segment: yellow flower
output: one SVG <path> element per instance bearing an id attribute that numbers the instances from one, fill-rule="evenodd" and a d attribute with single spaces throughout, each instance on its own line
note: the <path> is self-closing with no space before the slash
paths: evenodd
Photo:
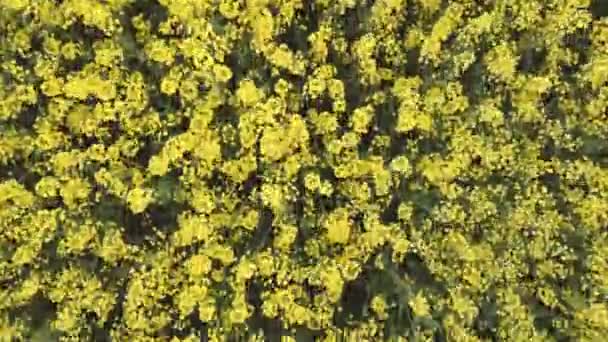
<path id="1" fill-rule="evenodd" d="M 148 169 L 151 175 L 160 176 L 161 176 L 165 175 L 168 171 L 169 167 L 169 163 L 167 159 L 163 156 L 160 155 L 156 155 L 151 157 L 148 165 Z"/>
<path id="2" fill-rule="evenodd" d="M 183 215 L 178 218 L 179 231 L 178 229 L 174 234 L 173 238 L 175 246 L 187 246 L 200 241 L 204 241 L 208 240 L 212 232 L 209 222 L 203 218 L 198 216 Z"/>
<path id="3" fill-rule="evenodd" d="M 232 78 L 232 71 L 226 66 L 222 64 L 214 64 L 213 69 L 214 74 L 217 81 L 224 83 L 228 81 Z"/>
<path id="4" fill-rule="evenodd" d="M 279 229 L 279 234 L 275 238 L 274 243 L 274 247 L 279 250 L 288 251 L 296 238 L 298 231 L 297 227 L 290 225 L 281 225 Z"/>
<path id="5" fill-rule="evenodd" d="M 338 113 L 342 113 L 346 111 L 346 101 L 341 99 L 339 100 L 337 100 L 332 103 L 332 108 L 334 112 Z"/>
<path id="6" fill-rule="evenodd" d="M 235 260 L 234 251 L 229 247 L 216 244 L 216 245 L 211 246 L 205 250 L 206 255 L 211 258 L 220 261 L 224 265 L 228 265 L 232 264 Z"/>
<path id="7" fill-rule="evenodd" d="M 501 111 L 493 105 L 488 103 L 480 106 L 479 111 L 480 111 L 479 118 L 480 121 L 488 124 L 494 127 L 501 126 L 504 122 L 504 115 L 502 111 Z"/>
<path id="8" fill-rule="evenodd" d="M 248 106 L 253 106 L 261 100 L 263 95 L 261 90 L 258 89 L 255 84 L 252 80 L 244 80 L 239 83 L 239 87 L 237 90 L 236 95 L 238 99 L 243 105 Z"/>
<path id="9" fill-rule="evenodd" d="M 52 78 L 42 83 L 41 88 L 44 94 L 51 97 L 53 96 L 57 96 L 61 94 L 64 86 L 63 81 L 62 79 L 58 78 Z"/>
<path id="10" fill-rule="evenodd" d="M 145 48 L 151 60 L 168 65 L 173 64 L 175 56 L 174 55 L 174 50 L 170 47 L 166 45 L 163 40 L 154 39 L 150 42 Z"/>
<path id="11" fill-rule="evenodd" d="M 408 203 L 404 203 L 399 204 L 398 211 L 398 218 L 404 222 L 408 222 L 411 218 L 413 213 L 413 207 Z"/>
<path id="12" fill-rule="evenodd" d="M 116 94 L 116 90 L 114 84 L 110 81 L 101 79 L 98 76 L 90 77 L 75 77 L 68 80 L 63 86 L 63 91 L 67 97 L 71 97 L 80 100 L 85 100 L 90 95 L 94 95 L 104 102 L 115 98 Z"/>
<path id="13" fill-rule="evenodd" d="M 79 78 L 71 78 L 64 84 L 63 89 L 65 96 L 74 98 L 80 100 L 86 99 L 89 94 L 89 90 L 88 80 Z"/>
<path id="14" fill-rule="evenodd" d="M 393 245 L 393 253 L 392 258 L 394 262 L 401 262 L 406 253 L 409 251 L 410 245 L 410 243 L 405 237 L 401 237 L 394 240 Z"/>
<path id="15" fill-rule="evenodd" d="M 51 197 L 56 196 L 60 187 L 60 182 L 54 177 L 43 177 L 36 185 L 36 192 L 39 196 L 44 197 Z"/>
<path id="16" fill-rule="evenodd" d="M 386 311 L 387 310 L 387 306 L 386 302 L 384 298 L 380 296 L 374 296 L 370 304 L 370 305 L 372 309 L 378 316 L 381 320 L 388 318 L 388 315 Z"/>
<path id="17" fill-rule="evenodd" d="M 28 243 L 30 244 L 25 244 L 18 247 L 14 253 L 12 257 L 12 263 L 18 266 L 22 266 L 26 264 L 32 263 L 38 254 L 41 247 L 36 243 Z"/>
<path id="18" fill-rule="evenodd" d="M 177 80 L 171 76 L 167 76 L 162 79 L 160 87 L 162 93 L 169 95 L 174 95 L 179 87 L 179 83 L 178 80 Z"/>
<path id="19" fill-rule="evenodd" d="M 409 304 L 415 316 L 420 317 L 425 317 L 430 315 L 430 307 L 426 299 L 420 291 L 416 296 L 409 301 Z"/>
<path id="20" fill-rule="evenodd" d="M 268 252 L 263 252 L 256 255 L 256 263 L 258 270 L 262 276 L 267 277 L 275 272 L 275 267 L 279 266 L 275 264 L 274 259 Z"/>
<path id="21" fill-rule="evenodd" d="M 330 266 L 328 267 L 323 267 L 320 275 L 321 277 L 322 283 L 325 288 L 327 292 L 328 299 L 333 303 L 337 302 L 340 298 L 343 291 L 344 281 L 339 270 L 334 266 Z"/>
<path id="22" fill-rule="evenodd" d="M 338 129 L 338 124 L 337 117 L 328 112 L 323 112 L 321 113 L 312 115 L 311 120 L 315 126 L 315 130 L 318 134 L 325 135 L 330 134 L 334 132 Z"/>
<path id="23" fill-rule="evenodd" d="M 214 319 L 216 311 L 216 306 L 215 301 L 211 298 L 209 298 L 199 305 L 199 319 L 203 322 L 210 322 Z"/>
<path id="24" fill-rule="evenodd" d="M 60 191 L 62 197 L 64 201 L 68 207 L 72 207 L 79 201 L 83 200 L 87 198 L 90 192 L 90 187 L 89 183 L 81 179 L 71 179 L 65 183 L 63 187 Z"/>
<path id="25" fill-rule="evenodd" d="M 129 250 L 125 242 L 123 241 L 122 236 L 120 231 L 116 229 L 111 229 L 105 233 L 100 247 L 99 248 L 99 254 L 104 260 L 110 264 L 114 264 L 119 260 L 123 258 L 128 256 L 128 252 Z"/>
<path id="26" fill-rule="evenodd" d="M 271 62 L 275 65 L 279 67 L 284 69 L 289 70 L 293 69 L 294 63 L 294 58 L 292 53 L 289 49 L 286 44 L 282 44 L 275 48 L 270 57 Z"/>
<path id="27" fill-rule="evenodd" d="M 267 46 L 271 45 L 266 43 L 271 40 L 273 36 L 275 25 L 274 20 L 270 12 L 266 9 L 263 9 L 260 14 L 256 16 L 254 21 L 252 22 L 253 34 L 254 32 L 253 40 L 253 44 L 256 50 L 260 51 L 264 50 Z"/>
<path id="28" fill-rule="evenodd" d="M 284 132 L 281 128 L 275 127 L 264 129 L 262 137 L 260 141 L 260 148 L 262 155 L 270 161 L 276 161 L 280 159 L 284 156 L 290 151 L 289 140 L 286 139 L 290 137 L 285 136 Z"/>
<path id="29" fill-rule="evenodd" d="M 33 274 L 31 277 L 26 279 L 12 297 L 13 301 L 20 304 L 25 303 L 28 301 L 42 289 L 41 283 L 40 282 L 40 278 L 37 274 Z M 0 337 L 2 336 L 0 333 Z"/>
<path id="30" fill-rule="evenodd" d="M 91 225 L 84 225 L 84 226 L 77 228 L 69 230 L 66 234 L 65 240 L 60 244 L 59 252 L 64 251 L 68 253 L 72 253 L 77 254 L 82 252 L 90 246 L 96 236 L 96 232 L 95 228 Z"/>
<path id="31" fill-rule="evenodd" d="M 321 185 L 321 180 L 318 174 L 313 172 L 309 173 L 305 176 L 304 182 L 306 189 L 310 190 L 311 191 L 316 191 Z"/>
<path id="32" fill-rule="evenodd" d="M 330 196 L 333 192 L 334 191 L 332 183 L 326 180 L 324 180 L 321 184 L 319 189 L 319 193 L 325 196 Z"/>
<path id="33" fill-rule="evenodd" d="M 354 132 L 361 134 L 367 133 L 373 114 L 373 107 L 367 106 L 368 107 L 357 108 L 353 113 L 350 124 Z"/>
<path id="34" fill-rule="evenodd" d="M 229 316 L 230 322 L 233 324 L 241 324 L 245 322 L 246 320 L 250 315 L 250 313 L 247 308 L 245 304 L 243 304 L 235 307 L 230 311 Z"/>
<path id="35" fill-rule="evenodd" d="M 211 260 L 205 255 L 195 255 L 189 259 L 188 264 L 187 262 L 189 274 L 195 277 L 198 277 L 208 273 L 212 267 Z"/>
<path id="36" fill-rule="evenodd" d="M 325 91 L 326 87 L 324 80 L 317 78 L 310 78 L 307 84 L 307 91 L 311 98 L 318 98 Z"/>
<path id="37" fill-rule="evenodd" d="M 351 223 L 348 216 L 348 212 L 345 208 L 340 208 L 333 211 L 325 221 L 324 225 L 327 231 L 327 237 L 330 243 L 343 244 L 347 243 L 349 239 L 351 231 Z"/>
<path id="38" fill-rule="evenodd" d="M 279 79 L 275 84 L 274 88 L 276 93 L 281 97 L 285 97 L 287 94 L 291 86 L 289 82 L 284 79 Z"/>
<path id="39" fill-rule="evenodd" d="M 228 0 L 222 0 L 220 4 L 219 5 L 219 11 L 225 18 L 229 19 L 233 19 L 239 16 L 239 3 L 238 1 Z"/>
<path id="40" fill-rule="evenodd" d="M 192 191 L 191 203 L 195 210 L 199 213 L 206 214 L 210 214 L 214 210 L 216 205 L 215 202 L 216 199 L 210 191 L 206 189 L 199 188 Z"/>
<path id="41" fill-rule="evenodd" d="M 399 112 L 398 119 L 396 130 L 399 132 L 407 132 L 413 130 L 414 128 L 418 128 L 423 131 L 429 132 L 432 131 L 433 125 L 433 121 L 432 117 L 428 114 L 424 112 L 414 109 L 404 108 Z"/>
<path id="42" fill-rule="evenodd" d="M 207 296 L 208 289 L 204 286 L 197 285 L 193 285 L 185 288 L 176 296 L 177 302 L 177 306 L 180 313 L 180 316 L 184 317 L 192 312 L 197 303 L 204 300 Z"/>
<path id="43" fill-rule="evenodd" d="M 441 7 L 442 1 L 440 0 L 417 0 L 425 11 L 427 13 L 430 15 L 437 11 Z"/>
<path id="44" fill-rule="evenodd" d="M 152 201 L 153 199 L 152 195 L 152 191 L 148 189 L 137 188 L 130 191 L 127 196 L 127 202 L 131 211 L 136 214 L 142 213 Z"/>
<path id="45" fill-rule="evenodd" d="M 262 184 L 262 199 L 264 204 L 272 208 L 276 215 L 283 211 L 285 202 L 285 195 L 284 190 L 282 186 L 277 184 Z"/>
<path id="46" fill-rule="evenodd" d="M 242 217 L 241 221 L 241 225 L 246 229 L 250 231 L 253 231 L 257 226 L 257 224 L 259 220 L 259 214 L 257 210 L 250 210 Z"/>
<path id="47" fill-rule="evenodd" d="M 25 0 L 15 0 L 17 1 L 12 1 L 6 2 L 6 4 L 2 3 L 7 6 L 8 9 L 17 10 L 22 10 L 25 8 L 30 4 L 29 1 Z"/>
<path id="48" fill-rule="evenodd" d="M 344 84 L 341 80 L 333 79 L 328 81 L 327 88 L 330 95 L 334 100 L 343 99 L 345 94 L 345 91 Z"/>
<path id="49" fill-rule="evenodd" d="M 504 43 L 493 48 L 487 55 L 486 62 L 488 66 L 488 70 L 494 75 L 500 79 L 507 82 L 513 80 L 515 75 L 518 62 L 517 58 L 515 57 L 511 47 Z"/>
<path id="50" fill-rule="evenodd" d="M 411 167 L 408 159 L 404 156 L 399 156 L 391 161 L 390 166 L 393 171 L 401 173 L 406 175 L 410 173 L 411 169 Z"/>

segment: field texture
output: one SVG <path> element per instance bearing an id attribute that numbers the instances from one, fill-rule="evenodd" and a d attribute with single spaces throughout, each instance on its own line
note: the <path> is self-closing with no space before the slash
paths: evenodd
<path id="1" fill-rule="evenodd" d="M 607 341 L 608 331 L 608 0 L 0 0 L 0 341 L 434 341 Z"/>

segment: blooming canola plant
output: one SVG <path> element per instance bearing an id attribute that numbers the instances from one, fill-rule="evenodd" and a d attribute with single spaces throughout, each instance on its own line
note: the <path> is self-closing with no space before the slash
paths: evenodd
<path id="1" fill-rule="evenodd" d="M 310 341 L 603 341 L 608 331 L 608 3 L 597 0 L 0 0 L 0 341 L 196 341 L 263 340 Z"/>

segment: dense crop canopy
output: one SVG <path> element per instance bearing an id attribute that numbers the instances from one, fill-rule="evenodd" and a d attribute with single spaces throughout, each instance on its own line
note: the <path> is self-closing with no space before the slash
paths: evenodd
<path id="1" fill-rule="evenodd" d="M 604 341 L 608 330 L 608 4 L 597 0 L 0 0 L 0 341 L 186 341 L 268 340 L 380 341 Z"/>

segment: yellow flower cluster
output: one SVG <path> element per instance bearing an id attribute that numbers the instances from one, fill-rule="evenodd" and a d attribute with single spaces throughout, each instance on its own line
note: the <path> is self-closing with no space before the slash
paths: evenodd
<path id="1" fill-rule="evenodd" d="M 224 341 L 228 340 L 343 341 L 602 341 L 608 330 L 608 2 L 585 0 L 321 0 L 0 0 L 0 341 Z"/>

